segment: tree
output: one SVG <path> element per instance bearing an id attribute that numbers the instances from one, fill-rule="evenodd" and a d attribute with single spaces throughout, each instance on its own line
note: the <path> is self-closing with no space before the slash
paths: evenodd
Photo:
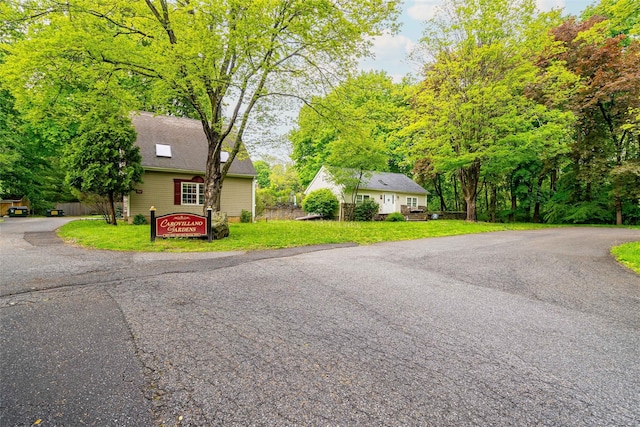
<path id="1" fill-rule="evenodd" d="M 111 217 L 110 224 L 117 225 L 115 206 L 115 196 L 127 193 L 133 189 L 136 183 L 140 183 L 143 171 L 141 164 L 141 158 L 138 147 L 134 145 L 136 134 L 129 119 L 107 109 L 90 112 L 88 118 L 83 122 L 78 135 L 67 148 L 66 164 L 68 168 L 67 181 L 74 188 L 82 192 L 108 197 Z"/>
<path id="2" fill-rule="evenodd" d="M 316 97 L 300 110 L 296 128 L 288 135 L 293 147 L 292 159 L 304 185 L 308 185 L 323 165 L 357 170 L 400 171 L 402 160 L 394 155 L 395 132 L 400 124 L 396 120 L 407 106 L 403 96 L 404 85 L 394 84 L 389 76 L 382 72 L 363 72 L 358 75 L 348 79 L 324 97 Z"/>
<path id="3" fill-rule="evenodd" d="M 257 160 L 253 162 L 253 164 L 256 171 L 257 175 L 256 179 L 259 187 L 262 188 L 269 188 L 271 184 L 270 177 L 271 172 L 269 163 L 263 160 Z"/>
<path id="4" fill-rule="evenodd" d="M 292 206 L 302 200 L 302 192 L 303 190 L 296 172 L 291 163 L 283 163 L 276 158 L 270 158 L 266 155 L 267 161 L 261 160 L 254 162 L 258 175 L 258 181 L 261 177 L 268 178 L 262 182 L 267 186 L 260 185 L 256 192 L 256 209 L 259 214 L 267 207 L 284 206 Z"/>
<path id="5" fill-rule="evenodd" d="M 328 0 L 212 0 L 205 2 L 172 2 L 165 0 L 109 0 L 98 2 L 91 0 L 72 0 L 61 2 L 50 0 L 34 0 L 23 7 L 32 22 L 38 22 L 38 29 L 12 50 L 11 67 L 15 70 L 32 68 L 32 72 L 12 72 L 18 87 L 25 87 L 25 83 L 46 79 L 48 73 L 56 71 L 58 63 L 68 63 L 83 70 L 96 66 L 105 71 L 110 83 L 132 74 L 144 77 L 151 86 L 159 111 L 175 105 L 187 106 L 186 110 L 201 121 L 208 143 L 205 183 L 205 205 L 219 210 L 222 183 L 234 158 L 241 153 L 244 135 L 253 113 L 263 106 L 268 96 L 302 97 L 342 78 L 351 71 L 358 58 L 368 53 L 370 37 L 393 25 L 398 6 L 397 0 L 332 1 Z M 231 146 L 227 163 L 221 163 L 220 156 L 223 145 Z M 56 49 L 46 49 L 46 55 L 34 47 L 38 44 L 53 44 Z"/>
<path id="6" fill-rule="evenodd" d="M 581 79 L 578 89 L 569 100 L 569 106 L 577 116 L 576 131 L 577 138 L 571 148 L 574 159 L 574 178 L 585 185 L 583 195 L 574 193 L 574 197 L 588 203 L 592 203 L 592 185 L 609 183 L 617 224 L 623 224 L 623 206 L 627 200 L 638 201 L 640 182 L 640 118 L 637 113 L 640 109 L 640 42 L 630 39 L 624 34 L 611 36 L 607 25 L 600 25 L 606 19 L 594 15 L 588 21 L 580 22 L 570 19 L 553 30 L 554 36 L 561 46 L 553 50 L 547 63 L 561 62 Z M 600 192 L 607 193 L 606 186 L 601 186 Z"/>
<path id="7" fill-rule="evenodd" d="M 370 177 L 372 171 L 398 170 L 400 161 L 393 151 L 397 128 L 399 124 L 396 119 L 406 107 L 403 95 L 403 85 L 395 85 L 384 72 L 363 72 L 356 76 L 348 79 L 326 96 L 315 98 L 311 104 L 302 108 L 298 118 L 298 126 L 289 135 L 294 149 L 292 157 L 304 183 L 309 183 L 323 165 L 327 168 L 332 181 L 343 191 L 343 200 L 347 200 L 347 195 L 351 196 L 351 206 L 354 206 L 363 180 Z M 345 216 L 348 221 L 353 219 L 354 209 L 348 209 Z"/>
<path id="8" fill-rule="evenodd" d="M 538 104 L 527 96 L 527 88 L 536 81 L 535 55 L 548 41 L 546 31 L 554 19 L 553 15 L 536 15 L 533 0 L 450 0 L 445 2 L 441 13 L 430 21 L 421 44 L 425 53 L 424 80 L 417 88 L 413 100 L 412 123 L 404 132 L 411 136 L 409 145 L 406 149 L 416 161 L 424 159 L 422 166 L 428 166 L 430 176 L 455 171 L 466 206 L 467 221 L 475 221 L 477 200 L 485 172 L 502 169 L 506 164 L 513 168 L 528 155 L 549 152 L 557 152 L 564 142 L 565 132 L 555 135 L 551 130 L 565 127 L 568 117 Z"/>

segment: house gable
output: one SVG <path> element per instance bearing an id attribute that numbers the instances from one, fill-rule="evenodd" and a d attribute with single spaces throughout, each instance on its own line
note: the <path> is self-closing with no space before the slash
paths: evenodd
<path id="1" fill-rule="evenodd" d="M 143 180 L 127 197 L 127 215 L 130 220 L 137 214 L 142 214 L 148 217 L 150 207 L 155 206 L 159 214 L 175 212 L 185 212 L 202 214 L 203 208 L 204 179 L 208 149 L 208 144 L 200 122 L 196 120 L 165 116 L 158 116 L 145 112 L 140 112 L 132 116 L 132 121 L 137 132 L 136 144 L 140 149 L 144 171 Z M 221 211 L 227 213 L 231 220 L 239 218 L 243 209 L 249 211 L 255 216 L 255 170 L 251 161 L 246 153 L 235 158 L 223 183 L 221 195 Z M 228 153 L 222 152 L 221 159 L 224 163 L 228 158 Z"/>

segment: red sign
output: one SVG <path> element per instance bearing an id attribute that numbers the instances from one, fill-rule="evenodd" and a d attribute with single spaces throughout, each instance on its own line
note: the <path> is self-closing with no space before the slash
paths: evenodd
<path id="1" fill-rule="evenodd" d="M 192 237 L 207 236 L 207 217 L 188 213 L 177 213 L 160 216 L 155 218 L 156 224 L 156 235 L 159 237 Z"/>

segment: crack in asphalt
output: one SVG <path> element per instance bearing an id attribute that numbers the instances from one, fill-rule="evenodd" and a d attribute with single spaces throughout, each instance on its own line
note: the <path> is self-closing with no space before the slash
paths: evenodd
<path id="1" fill-rule="evenodd" d="M 96 269 L 65 276 L 39 278 L 24 282 L 24 289 L 6 293 L 0 293 L 0 298 L 6 298 L 19 295 L 63 288 L 69 288 L 96 285 L 100 284 L 105 285 L 116 283 L 132 279 L 155 277 L 171 274 L 194 273 L 213 271 L 268 259 L 286 258 L 308 253 L 358 246 L 354 243 L 344 243 L 342 244 L 329 244 L 270 250 L 248 251 L 241 255 L 233 255 L 217 258 L 200 260 L 196 262 L 193 260 L 147 261 L 129 264 L 125 267 L 121 267 L 106 269 Z M 25 233 L 39 236 L 52 233 Z M 149 274 L 149 269 L 154 269 L 158 272 Z M 136 266 L 145 268 L 135 269 Z M 46 285 L 41 284 L 46 281 Z"/>

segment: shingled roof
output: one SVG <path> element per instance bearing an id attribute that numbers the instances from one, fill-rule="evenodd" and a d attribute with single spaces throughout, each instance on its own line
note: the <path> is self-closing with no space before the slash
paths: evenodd
<path id="1" fill-rule="evenodd" d="M 133 113 L 131 118 L 137 133 L 136 145 L 140 147 L 143 168 L 163 170 L 171 170 L 204 174 L 208 149 L 207 141 L 200 121 L 191 119 L 160 115 L 146 112 Z M 229 175 L 242 176 L 255 176 L 256 172 L 251 160 L 246 156 L 237 155 L 229 170 Z M 170 157 L 164 155 L 158 156 L 156 144 L 170 147 Z"/>
<path id="2" fill-rule="evenodd" d="M 423 194 L 429 194 L 429 192 L 404 174 L 385 172 L 371 172 L 372 174 L 369 178 L 365 177 L 360 187 L 362 189 L 385 191 L 392 191 L 404 193 Z"/>

